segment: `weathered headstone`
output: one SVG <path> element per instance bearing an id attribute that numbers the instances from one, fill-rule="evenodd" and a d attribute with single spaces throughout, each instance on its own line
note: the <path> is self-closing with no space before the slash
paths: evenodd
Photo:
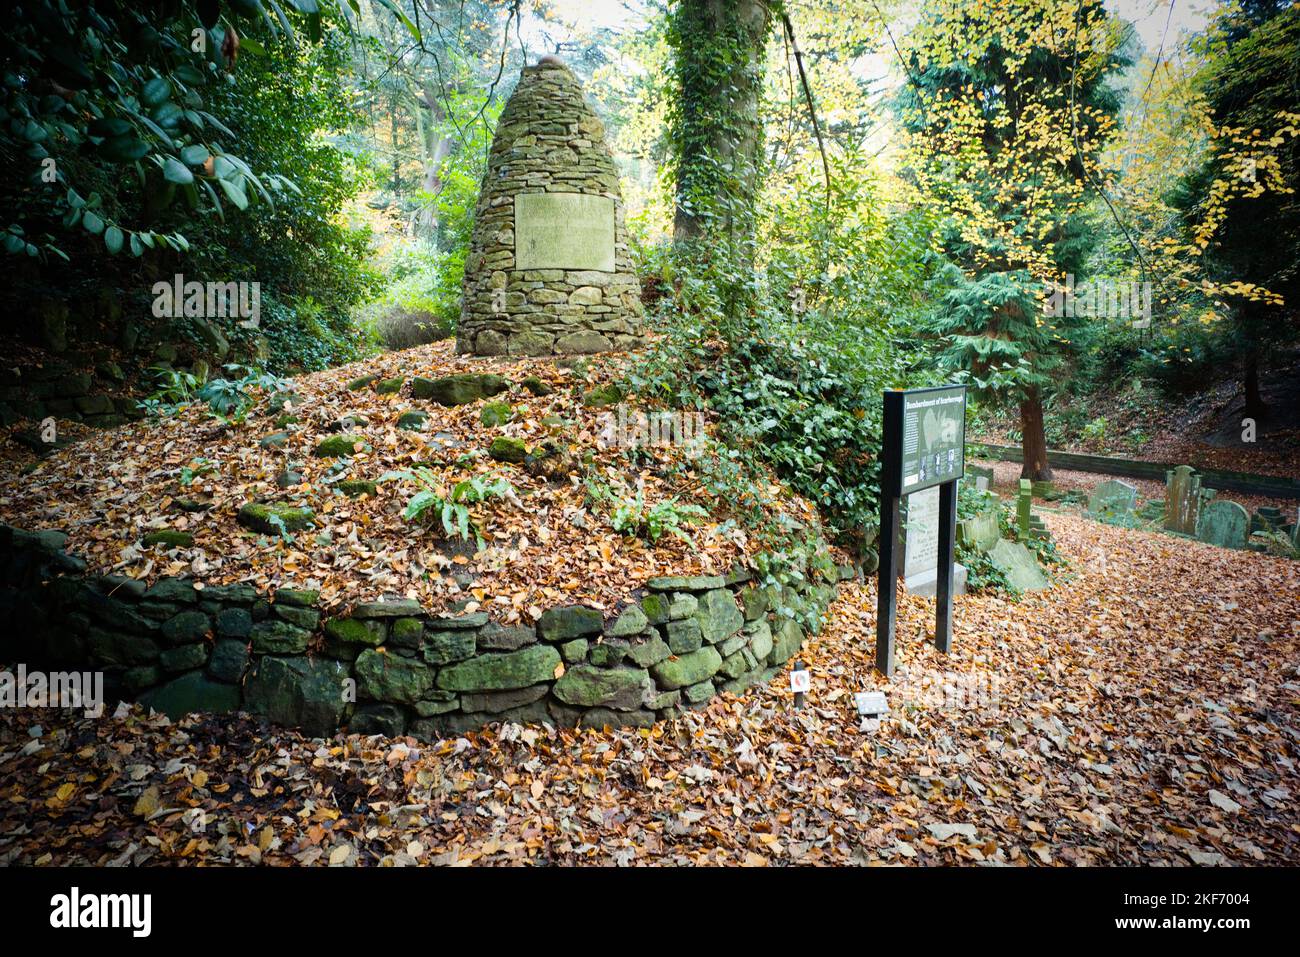
<path id="1" fill-rule="evenodd" d="M 939 487 L 933 486 L 907 496 L 907 512 L 903 561 L 903 580 L 905 589 L 910 593 L 925 596 L 934 596 L 936 592 L 938 557 Z M 959 563 L 954 563 L 954 595 L 965 594 L 966 568 Z"/>
<path id="2" fill-rule="evenodd" d="M 966 465 L 966 474 L 973 482 L 976 489 L 982 491 L 987 491 L 991 489 L 995 477 L 995 473 L 993 469 L 979 466 Z"/>
<path id="3" fill-rule="evenodd" d="M 1109 519 L 1124 518 L 1131 514 L 1136 504 L 1138 490 L 1134 485 L 1118 480 L 1107 480 L 1098 484 L 1089 496 L 1087 512 L 1090 517 L 1098 519 Z"/>
<path id="4" fill-rule="evenodd" d="M 524 67 L 517 87 L 501 113 L 481 188 L 465 271 L 462 310 L 457 332 L 457 351 L 482 355 L 534 355 L 587 353 L 635 347 L 642 343 L 640 286 L 630 260 L 617 168 L 606 144 L 603 124 L 586 102 L 577 78 L 555 57 L 544 57 L 537 65 Z"/>
<path id="5" fill-rule="evenodd" d="M 1277 531 L 1284 525 L 1284 517 L 1281 509 L 1275 506 L 1259 506 L 1252 517 L 1250 529 L 1252 533 L 1258 531 Z"/>
<path id="6" fill-rule="evenodd" d="M 1020 479 L 1017 503 L 1017 524 L 1021 533 L 1027 535 L 1031 529 L 1032 517 L 1032 482 L 1027 479 Z"/>
<path id="7" fill-rule="evenodd" d="M 1220 500 L 1211 503 L 1205 507 L 1201 513 L 1197 537 L 1204 542 L 1228 548 L 1244 548 L 1250 532 L 1250 515 L 1240 504 L 1227 500 Z"/>
<path id="8" fill-rule="evenodd" d="M 1033 514 L 1032 508 L 1033 490 L 1033 484 L 1030 480 L 1021 478 L 1019 482 L 1019 489 L 1017 501 L 1017 527 L 1022 537 L 1047 538 L 1049 534 L 1041 518 Z"/>
<path id="9" fill-rule="evenodd" d="M 989 552 L 989 559 L 1002 572 L 1013 587 L 1021 591 L 1032 591 L 1046 589 L 1049 584 L 1042 572 L 1034 555 L 1023 544 L 1010 542 L 1000 538 Z"/>
<path id="10" fill-rule="evenodd" d="M 995 512 L 981 512 L 958 523 L 958 542 L 964 546 L 982 552 L 988 552 L 1000 538 L 999 518 Z"/>
<path id="11" fill-rule="evenodd" d="M 1183 465 L 1166 473 L 1167 488 L 1165 502 L 1164 528 L 1169 531 L 1190 535 L 1196 535 L 1201 502 L 1201 479 L 1190 466 Z"/>

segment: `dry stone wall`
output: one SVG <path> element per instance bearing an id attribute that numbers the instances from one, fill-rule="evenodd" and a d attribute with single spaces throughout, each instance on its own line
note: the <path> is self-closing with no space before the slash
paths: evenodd
<path id="1" fill-rule="evenodd" d="M 577 79 L 563 63 L 549 57 L 523 69 L 518 85 L 501 114 L 480 193 L 465 272 L 462 310 L 457 333 L 457 351 L 479 355 L 540 355 L 587 353 L 634 348 L 642 342 L 640 285 L 631 264 L 617 169 L 606 144 L 603 123 L 586 102 Z"/>
<path id="2" fill-rule="evenodd" d="M 247 711 L 318 737 L 339 729 L 434 739 L 506 720 L 572 726 L 644 726 L 703 705 L 719 691 L 736 691 L 768 679 L 801 648 L 806 632 L 776 609 L 797 604 L 823 612 L 835 594 L 834 582 L 806 583 L 794 593 L 752 583 L 746 573 L 653 579 L 611 619 L 592 607 L 569 606 L 547 609 L 534 626 L 500 625 L 481 612 L 431 616 L 411 599 L 357 604 L 346 616 L 325 618 L 315 591 L 283 587 L 269 596 L 246 584 L 200 587 L 188 579 L 164 578 L 151 585 L 123 577 L 87 575 L 84 563 L 64 550 L 65 536 L 55 531 L 33 533 L 0 525 L 0 613 L 9 625 L 0 635 L 0 666 L 103 672 L 108 703 L 129 698 L 175 717 L 192 712 Z"/>

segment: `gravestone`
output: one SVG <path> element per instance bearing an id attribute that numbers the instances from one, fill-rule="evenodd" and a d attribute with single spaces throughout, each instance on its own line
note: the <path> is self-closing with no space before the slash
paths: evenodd
<path id="1" fill-rule="evenodd" d="M 1165 502 L 1164 528 L 1168 531 L 1189 535 L 1196 535 L 1201 503 L 1201 479 L 1190 466 L 1183 465 L 1166 473 L 1167 488 Z"/>
<path id="2" fill-rule="evenodd" d="M 927 489 L 907 495 L 907 511 L 902 572 L 904 587 L 909 593 L 924 596 L 936 595 L 938 559 L 939 486 L 933 486 Z M 965 594 L 966 568 L 959 563 L 954 563 L 953 595 Z"/>
<path id="3" fill-rule="evenodd" d="M 966 473 L 972 480 L 976 489 L 980 491 L 989 491 L 992 487 L 995 474 L 994 469 L 971 465 L 966 465 Z"/>
<path id="4" fill-rule="evenodd" d="M 1258 531 L 1276 531 L 1282 528 L 1284 524 L 1284 517 L 1281 509 L 1275 506 L 1259 506 L 1252 517 L 1250 529 L 1252 533 Z"/>
<path id="5" fill-rule="evenodd" d="M 1097 519 L 1107 519 L 1124 518 L 1130 515 L 1135 507 L 1138 491 L 1134 485 L 1118 480 L 1108 480 L 1098 484 L 1089 496 L 1087 512 L 1090 517 Z"/>
<path id="6" fill-rule="evenodd" d="M 1201 513 L 1197 537 L 1203 542 L 1229 548 L 1244 548 L 1250 532 L 1250 515 L 1240 504 L 1227 500 L 1218 500 L 1207 505 Z"/>
<path id="7" fill-rule="evenodd" d="M 958 523 L 958 543 L 986 554 L 1000 538 L 999 518 L 995 512 L 981 512 Z"/>
<path id="8" fill-rule="evenodd" d="M 1017 501 L 1017 527 L 1022 537 L 1046 539 L 1050 536 L 1042 519 L 1032 513 L 1033 484 L 1030 480 L 1021 478 L 1019 482 L 1019 491 Z"/>
<path id="9" fill-rule="evenodd" d="M 990 561 L 1005 575 L 1008 582 L 1016 589 L 1027 592 L 1045 589 L 1049 584 L 1034 555 L 1023 544 L 1010 542 L 1000 538 L 988 553 Z"/>
<path id="10" fill-rule="evenodd" d="M 544 57 L 537 65 L 524 67 L 516 88 L 500 116 L 479 195 L 464 276 L 462 310 L 457 332 L 457 352 L 481 355 L 538 355 L 587 353 L 638 347 L 642 343 L 640 286 L 630 260 L 617 168 L 606 144 L 603 124 L 587 103 L 575 75 L 555 57 Z"/>

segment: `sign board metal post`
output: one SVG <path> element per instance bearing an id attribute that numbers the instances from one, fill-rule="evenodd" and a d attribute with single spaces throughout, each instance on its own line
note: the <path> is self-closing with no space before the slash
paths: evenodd
<path id="1" fill-rule="evenodd" d="M 964 475 L 965 386 L 954 385 L 883 393 L 883 440 L 881 482 L 876 666 L 885 676 L 892 675 L 894 664 L 900 501 L 904 496 L 938 485 L 939 497 L 935 648 L 948 653 L 951 643 L 953 572 L 956 524 L 957 481 Z"/>

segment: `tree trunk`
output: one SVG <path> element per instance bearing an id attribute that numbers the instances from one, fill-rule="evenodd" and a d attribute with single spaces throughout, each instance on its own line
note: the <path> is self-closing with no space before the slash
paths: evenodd
<path id="1" fill-rule="evenodd" d="M 428 127 L 426 131 L 421 124 L 420 136 L 424 149 L 424 172 L 422 188 L 425 193 L 435 196 L 440 193 L 443 185 L 440 174 L 442 165 L 452 150 L 453 140 L 442 132 L 442 124 L 445 119 L 445 111 L 432 85 L 428 84 L 421 99 L 417 105 L 417 111 L 421 104 L 429 110 Z M 439 221 L 437 203 L 431 201 L 418 212 L 416 220 L 417 232 L 431 241 L 436 241 Z"/>
<path id="2" fill-rule="evenodd" d="M 1044 425 L 1044 415 L 1041 395 L 1038 388 L 1030 389 L 1020 406 L 1022 440 L 1023 462 L 1021 477 L 1036 481 L 1052 480 L 1052 471 L 1048 462 Z"/>
<path id="3" fill-rule="evenodd" d="M 752 239 L 754 201 L 757 194 L 762 141 L 759 111 L 763 81 L 766 44 L 771 25 L 771 12 L 761 0 L 682 0 L 675 14 L 673 24 L 679 116 L 676 131 L 678 158 L 674 239 L 680 241 L 704 238 L 743 247 Z"/>

